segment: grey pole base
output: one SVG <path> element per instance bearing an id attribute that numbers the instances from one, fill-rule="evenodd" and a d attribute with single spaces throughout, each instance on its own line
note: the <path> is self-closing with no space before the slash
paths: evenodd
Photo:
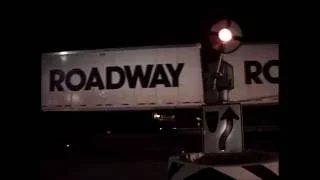
<path id="1" fill-rule="evenodd" d="M 210 179 L 231 179 L 247 180 L 270 179 L 279 179 L 279 170 L 278 155 L 277 153 L 259 152 L 246 152 L 242 153 L 212 154 L 207 154 L 196 162 L 190 162 L 183 160 L 178 156 L 170 156 L 169 161 L 168 180 L 177 180 Z"/>

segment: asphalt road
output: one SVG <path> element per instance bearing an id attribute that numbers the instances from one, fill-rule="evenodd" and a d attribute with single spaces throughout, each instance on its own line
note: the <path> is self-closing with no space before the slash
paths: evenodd
<path id="1" fill-rule="evenodd" d="M 89 179 L 94 179 L 98 180 L 102 179 L 106 180 L 119 179 L 147 179 L 162 180 L 167 179 L 167 165 L 169 156 L 175 154 L 175 143 L 174 139 L 169 137 L 149 136 L 136 136 L 123 135 L 119 136 L 108 136 L 91 141 L 87 140 L 81 143 L 76 142 L 72 143 L 67 147 L 62 144 L 57 143 L 49 147 L 50 151 L 44 154 L 40 163 L 40 180 L 49 180 L 53 179 L 57 180 L 74 179 L 80 180 Z"/>
<path id="2" fill-rule="evenodd" d="M 163 180 L 167 179 L 167 165 L 168 157 L 175 154 L 178 146 L 183 147 L 189 151 L 196 151 L 201 150 L 201 138 L 193 135 L 180 137 L 160 136 L 155 137 L 151 136 L 108 136 L 95 140 L 87 140 L 80 143 L 70 143 L 69 148 L 62 144 L 55 144 L 47 149 L 51 150 L 43 154 L 40 163 L 40 180 L 71 180 L 75 179 L 80 180 L 99 180 L 138 179 L 142 180 L 144 179 Z M 253 149 L 269 151 L 277 151 L 278 147 L 277 134 L 265 134 L 259 133 L 259 135 L 255 134 L 245 134 L 245 147 L 248 149 Z"/>
<path id="3" fill-rule="evenodd" d="M 53 160 L 47 161 L 41 165 L 40 179 L 43 180 L 45 179 L 50 180 L 52 179 L 61 180 L 113 180 L 144 179 L 163 180 L 167 179 L 167 159 L 159 160 L 151 160 L 129 161 L 117 161 L 105 159 L 103 160 L 90 157 L 91 161 L 84 160 L 87 158 L 82 157 L 82 158 L 70 160 Z"/>

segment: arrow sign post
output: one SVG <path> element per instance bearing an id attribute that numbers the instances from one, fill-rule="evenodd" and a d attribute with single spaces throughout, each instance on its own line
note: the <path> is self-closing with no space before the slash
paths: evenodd
<path id="1" fill-rule="evenodd" d="M 220 104 L 222 105 L 203 106 L 203 116 L 204 120 L 203 127 L 203 149 L 204 153 L 226 153 L 243 152 L 243 132 L 242 117 L 241 104 Z"/>
<path id="2" fill-rule="evenodd" d="M 219 140 L 219 148 L 221 151 L 225 151 L 226 149 L 226 143 L 227 139 L 231 133 L 233 129 L 233 120 L 239 120 L 239 116 L 229 107 L 228 108 L 225 112 L 220 119 L 222 122 L 222 120 L 226 120 L 226 126 L 225 130 L 221 136 Z"/>

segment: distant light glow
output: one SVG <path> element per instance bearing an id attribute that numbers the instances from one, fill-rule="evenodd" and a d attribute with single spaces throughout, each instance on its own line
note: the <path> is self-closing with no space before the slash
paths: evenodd
<path id="1" fill-rule="evenodd" d="M 107 133 L 107 134 L 111 134 L 112 132 L 108 130 Z"/>
<path id="2" fill-rule="evenodd" d="M 161 132 L 162 129 L 163 128 L 159 128 Z"/>
<path id="3" fill-rule="evenodd" d="M 220 30 L 218 34 L 219 39 L 224 42 L 227 42 L 231 40 L 232 38 L 232 34 L 230 30 L 226 28 L 224 28 Z"/>
<path id="4" fill-rule="evenodd" d="M 196 117 L 196 119 L 197 121 L 201 121 L 201 118 L 200 117 Z"/>
<path id="5" fill-rule="evenodd" d="M 171 128 L 174 129 L 178 129 L 175 127 Z"/>
<path id="6" fill-rule="evenodd" d="M 59 55 L 67 55 L 69 53 L 67 52 L 59 52 Z"/>
<path id="7" fill-rule="evenodd" d="M 154 116 L 155 119 L 160 118 L 160 114 L 155 113 Z"/>
<path id="8" fill-rule="evenodd" d="M 70 146 L 70 144 L 66 144 L 66 147 L 69 148 Z"/>
<path id="9" fill-rule="evenodd" d="M 67 56 L 66 55 L 62 55 L 61 58 L 61 59 L 63 62 L 67 61 Z"/>

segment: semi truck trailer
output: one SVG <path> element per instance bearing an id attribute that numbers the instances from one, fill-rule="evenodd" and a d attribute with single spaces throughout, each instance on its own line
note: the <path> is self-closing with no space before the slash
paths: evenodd
<path id="1" fill-rule="evenodd" d="M 224 54 L 220 72 L 224 75 L 217 80 L 217 90 L 213 84 L 218 60 L 222 54 L 208 50 L 198 44 L 188 44 L 169 46 L 157 46 L 73 51 L 42 53 L 41 109 L 44 113 L 54 111 L 95 111 L 104 112 L 105 119 L 100 121 L 96 118 L 88 117 L 94 114 L 51 114 L 45 116 L 47 121 L 51 122 L 50 127 L 52 135 L 56 133 L 57 129 L 63 128 L 68 138 L 81 134 L 88 131 L 88 121 L 92 130 L 98 126 L 100 131 L 96 130 L 91 134 L 107 136 L 126 134 L 151 134 L 158 133 L 163 134 L 178 133 L 180 138 L 189 140 L 178 140 L 185 149 L 197 151 L 201 146 L 202 106 L 216 104 L 219 100 L 219 90 L 223 93 L 229 103 L 239 103 L 243 104 L 244 131 L 250 134 L 263 131 L 265 126 L 269 130 L 278 127 L 278 87 L 279 69 L 278 44 L 244 44 L 232 54 Z M 76 120 L 78 116 L 83 116 L 90 120 L 84 122 Z M 246 138 L 246 142 L 253 144 L 250 139 Z M 62 117 L 71 121 L 58 120 Z M 168 139 L 162 143 L 170 144 Z M 79 127 L 79 131 L 70 130 Z M 174 138 L 170 138 L 174 143 Z"/>
<path id="2" fill-rule="evenodd" d="M 223 55 L 223 59 L 221 67 L 222 76 L 218 80 L 218 89 L 213 89 L 213 83 L 215 76 L 217 58 L 221 55 L 215 54 L 211 55 L 205 54 L 200 44 L 195 44 L 168 46 L 158 46 L 110 49 L 74 51 L 46 53 L 42 54 L 41 110 L 46 111 L 107 111 L 130 110 L 143 110 L 189 108 L 199 108 L 205 105 L 216 103 L 219 95 L 217 91 L 224 90 L 227 102 L 238 102 L 244 104 L 260 104 L 273 103 L 278 104 L 278 69 L 279 65 L 278 56 L 278 44 L 244 44 L 236 51 L 230 54 Z"/>

